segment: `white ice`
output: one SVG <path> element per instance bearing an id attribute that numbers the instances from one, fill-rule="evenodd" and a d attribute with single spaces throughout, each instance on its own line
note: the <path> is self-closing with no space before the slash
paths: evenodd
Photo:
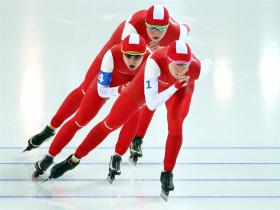
<path id="1" fill-rule="evenodd" d="M 109 158 L 113 152 L 118 132 L 112 134 L 74 170 L 59 179 L 45 183 L 31 181 L 31 175 L 34 168 L 33 163 L 41 158 L 47 151 L 49 142 L 38 149 L 21 155 L 22 149 L 26 146 L 28 138 L 43 129 L 68 93 L 79 85 L 94 57 L 119 23 L 135 11 L 148 8 L 152 4 L 158 1 L 137 1 L 51 0 L 0 0 L 0 67 L 1 73 L 0 168 L 0 210 L 7 210 L 59 210 L 63 209 L 134 210 L 280 210 L 280 23 L 280 2 L 276 0 L 237 0 L 159 1 L 168 7 L 171 16 L 182 22 L 187 22 L 191 27 L 189 43 L 197 57 L 213 59 L 214 70 L 211 74 L 197 82 L 189 115 L 184 124 L 184 142 L 174 172 L 175 191 L 170 193 L 169 202 L 164 202 L 160 197 L 160 173 L 163 168 L 162 162 L 167 131 L 166 112 L 164 106 L 158 109 L 146 136 L 143 150 L 144 156 L 136 167 L 129 164 L 128 155 L 123 158 L 122 173 L 111 186 L 106 180 Z M 62 153 L 58 155 L 56 162 L 65 159 L 83 139 L 90 129 L 106 115 L 114 101 L 110 101 L 87 127 L 80 131 Z"/>

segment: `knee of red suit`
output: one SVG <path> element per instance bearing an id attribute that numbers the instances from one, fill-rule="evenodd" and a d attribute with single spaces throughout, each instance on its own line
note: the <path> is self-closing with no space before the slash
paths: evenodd
<path id="1" fill-rule="evenodd" d="M 69 107 L 69 102 L 73 101 L 74 99 L 79 104 L 82 99 L 83 99 L 85 92 L 83 88 L 83 84 L 81 84 L 81 85 L 70 93 L 63 103 L 63 104 L 57 112 L 53 117 L 51 121 L 50 125 L 56 128 L 60 127 L 63 122 L 76 111 L 76 108 L 72 107 Z"/>
<path id="2" fill-rule="evenodd" d="M 117 154 L 122 156 L 123 155 L 124 155 L 127 150 L 127 148 L 123 145 L 117 144 L 115 149 L 115 153 L 117 153 Z"/>
<path id="3" fill-rule="evenodd" d="M 176 124 L 172 125 L 169 125 L 168 128 L 168 133 L 174 135 L 182 135 L 183 131 L 182 124 Z"/>
<path id="4" fill-rule="evenodd" d="M 90 113 L 90 111 L 88 111 L 88 110 L 84 108 L 81 112 L 79 112 L 81 109 L 77 112 L 73 118 L 73 122 L 79 127 L 80 127 L 80 128 L 85 126 L 89 123 L 92 118 L 91 117 L 88 113 Z"/>
<path id="5" fill-rule="evenodd" d="M 90 85 L 91 83 L 92 82 L 88 81 L 85 79 L 76 90 L 77 90 L 79 94 L 83 97 L 85 95 L 86 91 Z"/>
<path id="6" fill-rule="evenodd" d="M 108 118 L 108 117 L 104 119 L 103 122 L 104 128 L 110 132 L 112 132 L 120 127 L 121 125 L 120 126 L 118 122 L 115 123 L 110 121 L 111 118 Z"/>
<path id="7" fill-rule="evenodd" d="M 179 148 L 181 145 L 183 140 L 183 136 L 182 133 L 178 134 L 176 134 L 168 133 L 167 141 L 167 145 L 171 145 L 173 148 L 174 146 Z"/>
<path id="8" fill-rule="evenodd" d="M 84 96 L 86 92 L 91 83 L 92 82 L 88 81 L 84 80 L 80 87 L 81 91 L 81 92 Z"/>
<path id="9" fill-rule="evenodd" d="M 62 125 L 62 120 L 60 119 L 56 116 L 54 116 L 51 121 L 50 124 L 52 127 L 56 128 L 60 127 L 61 123 Z"/>

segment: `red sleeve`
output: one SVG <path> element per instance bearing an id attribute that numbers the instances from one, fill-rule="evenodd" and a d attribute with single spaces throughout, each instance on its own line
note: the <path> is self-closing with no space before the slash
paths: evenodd
<path id="1" fill-rule="evenodd" d="M 161 41 L 160 39 L 160 44 L 163 46 L 167 46 L 172 42 L 179 39 L 180 35 L 180 25 L 175 22 L 171 21 L 169 21 L 169 26 L 165 35 L 162 39 Z"/>
<path id="2" fill-rule="evenodd" d="M 192 57 L 193 59 L 191 64 L 189 68 L 190 68 L 190 71 L 186 74 L 189 75 L 191 78 L 191 80 L 197 80 L 199 77 L 201 69 L 201 63 L 199 59 L 197 59 L 195 55 L 192 55 Z"/>

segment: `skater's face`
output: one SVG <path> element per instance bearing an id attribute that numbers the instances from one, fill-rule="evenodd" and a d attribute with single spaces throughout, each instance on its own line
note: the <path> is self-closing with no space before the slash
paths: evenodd
<path id="1" fill-rule="evenodd" d="M 160 41 L 164 36 L 167 30 L 168 26 L 169 25 L 165 26 L 157 26 L 151 25 L 147 23 L 146 22 L 147 29 L 147 33 L 150 39 L 154 41 Z"/>
<path id="2" fill-rule="evenodd" d="M 123 58 L 126 65 L 129 69 L 133 71 L 138 68 L 141 63 L 142 63 L 143 59 L 144 56 L 142 55 L 133 55 L 125 53 L 123 53 Z"/>
<path id="3" fill-rule="evenodd" d="M 173 61 L 169 63 L 169 69 L 172 75 L 177 79 L 181 76 L 186 74 L 188 72 L 190 64 L 190 61 L 189 63 L 183 62 L 181 62 Z"/>

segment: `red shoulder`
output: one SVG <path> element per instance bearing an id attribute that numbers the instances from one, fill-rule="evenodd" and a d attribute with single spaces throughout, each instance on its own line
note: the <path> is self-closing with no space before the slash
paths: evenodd
<path id="1" fill-rule="evenodd" d="M 143 22 L 145 23 L 146 16 L 147 10 L 140 10 L 133 14 L 129 22 L 131 24 L 135 27 L 136 26 L 140 24 L 143 24 Z"/>

